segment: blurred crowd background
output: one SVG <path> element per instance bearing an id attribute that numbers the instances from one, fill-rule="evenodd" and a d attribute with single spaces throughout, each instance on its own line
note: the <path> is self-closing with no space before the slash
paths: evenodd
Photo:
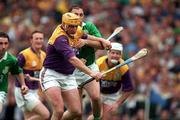
<path id="1" fill-rule="evenodd" d="M 84 9 L 86 20 L 92 22 L 97 25 L 103 37 L 106 38 L 110 35 L 117 26 L 122 26 L 126 29 L 112 40 L 122 43 L 124 48 L 123 58 L 126 59 L 133 55 L 142 48 L 149 48 L 149 55 L 145 58 L 130 64 L 131 73 L 135 88 L 135 95 L 130 98 L 125 104 L 119 107 L 119 112 L 114 116 L 117 116 L 117 120 L 142 120 L 146 119 L 159 120 L 180 120 L 180 6 L 180 0 L 0 0 L 0 31 L 7 32 L 11 39 L 10 53 L 16 54 L 21 50 L 29 46 L 29 37 L 32 31 L 39 30 L 45 34 L 45 46 L 55 27 L 61 23 L 61 18 L 62 14 L 68 11 L 69 7 L 75 4 L 78 5 Z M 4 109 L 3 114 L 0 119 L 4 120 L 5 118 L 9 120 L 23 120 L 21 111 L 17 108 L 13 94 L 14 81 L 10 79 L 8 98 L 8 102 Z M 89 103 L 85 103 L 84 117 L 90 113 Z M 99 49 L 97 52 L 97 58 L 107 53 Z"/>

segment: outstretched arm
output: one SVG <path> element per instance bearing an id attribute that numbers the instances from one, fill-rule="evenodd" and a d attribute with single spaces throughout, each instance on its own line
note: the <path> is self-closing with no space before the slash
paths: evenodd
<path id="1" fill-rule="evenodd" d="M 68 61 L 74 66 L 83 72 L 96 79 L 97 80 L 99 80 L 102 76 L 103 75 L 99 72 L 94 72 L 92 71 L 85 65 L 84 64 L 82 61 L 75 56 L 72 56 Z"/>
<path id="2" fill-rule="evenodd" d="M 103 46 L 103 50 L 105 48 L 106 49 L 110 49 L 111 48 L 111 44 L 110 41 L 105 40 L 104 38 L 100 38 L 90 35 L 88 35 L 87 38 L 89 40 L 96 41 L 100 42 L 100 46 Z"/>
<path id="3" fill-rule="evenodd" d="M 23 73 L 19 73 L 18 75 L 21 86 L 21 90 L 22 94 L 26 94 L 28 92 L 28 88 L 25 83 L 24 76 L 24 74 Z"/>

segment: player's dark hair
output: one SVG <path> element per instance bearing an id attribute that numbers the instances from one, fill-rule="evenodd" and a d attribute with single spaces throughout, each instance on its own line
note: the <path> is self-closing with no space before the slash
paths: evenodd
<path id="1" fill-rule="evenodd" d="M 8 40 L 9 42 L 10 40 L 10 39 L 8 35 L 9 34 L 7 34 L 4 32 L 0 32 L 0 37 L 7 38 Z"/>
<path id="2" fill-rule="evenodd" d="M 37 33 L 45 34 L 43 32 L 36 30 L 32 32 L 31 35 L 31 39 L 32 39 L 34 34 Z"/>
<path id="3" fill-rule="evenodd" d="M 69 10 L 70 13 L 73 9 L 82 9 L 80 6 L 76 5 L 72 5 Z"/>

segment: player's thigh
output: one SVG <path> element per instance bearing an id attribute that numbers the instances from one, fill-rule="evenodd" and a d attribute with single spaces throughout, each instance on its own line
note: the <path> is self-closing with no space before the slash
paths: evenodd
<path id="1" fill-rule="evenodd" d="M 2 111 L 2 106 L 3 106 L 1 102 L 0 104 L 0 114 Z"/>
<path id="2" fill-rule="evenodd" d="M 110 108 L 110 105 L 104 104 L 102 106 L 103 111 L 102 109 L 103 113 L 102 114 L 102 120 L 109 120 L 111 115 L 110 114 L 110 110 L 109 112 Z"/>
<path id="3" fill-rule="evenodd" d="M 61 93 L 61 89 L 58 87 L 54 87 L 56 86 L 48 88 L 45 92 L 44 92 L 46 97 L 48 101 L 48 103 L 49 101 L 54 108 L 60 107 L 63 107 L 64 106 L 62 97 Z"/>
<path id="4" fill-rule="evenodd" d="M 41 102 L 39 102 L 35 107 L 33 110 L 33 112 L 41 116 L 42 118 L 47 119 L 48 119 L 50 113 L 49 112 L 45 105 Z"/>
<path id="5" fill-rule="evenodd" d="M 78 90 L 79 89 L 72 89 L 70 90 L 64 91 L 62 92 L 63 98 L 66 103 L 67 107 L 68 110 L 74 112 L 81 112 L 81 108 L 80 97 Z"/>
<path id="6" fill-rule="evenodd" d="M 99 99 L 100 97 L 100 87 L 99 82 L 98 82 L 94 80 L 84 86 L 84 88 L 90 97 L 95 99 Z"/>

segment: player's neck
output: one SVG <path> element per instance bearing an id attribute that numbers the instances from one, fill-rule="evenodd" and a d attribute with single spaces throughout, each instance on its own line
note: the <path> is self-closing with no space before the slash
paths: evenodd
<path id="1" fill-rule="evenodd" d="M 5 53 L 0 53 L 0 60 L 4 57 Z"/>
<path id="2" fill-rule="evenodd" d="M 31 47 L 35 53 L 40 53 L 41 49 L 40 48 L 36 48 L 32 46 Z"/>
<path id="3" fill-rule="evenodd" d="M 107 60 L 107 64 L 109 68 L 111 68 L 115 66 L 116 65 L 111 62 L 112 61 Z"/>

